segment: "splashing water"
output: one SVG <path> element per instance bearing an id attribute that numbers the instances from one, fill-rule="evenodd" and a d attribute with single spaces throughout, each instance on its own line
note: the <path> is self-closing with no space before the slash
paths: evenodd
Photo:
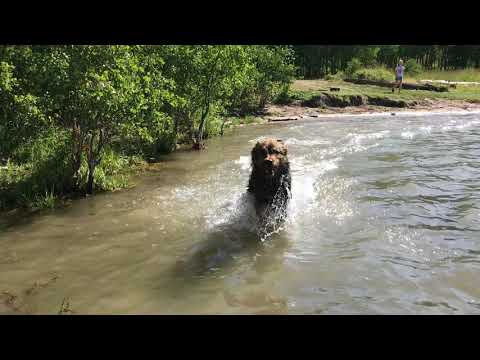
<path id="1" fill-rule="evenodd" d="M 282 230 L 288 215 L 288 204 L 291 197 L 291 190 L 285 185 L 285 177 L 283 174 L 280 180 L 280 184 L 271 204 L 269 204 L 262 215 L 257 219 L 257 233 L 259 236 L 261 241 L 264 241 L 274 234 Z"/>

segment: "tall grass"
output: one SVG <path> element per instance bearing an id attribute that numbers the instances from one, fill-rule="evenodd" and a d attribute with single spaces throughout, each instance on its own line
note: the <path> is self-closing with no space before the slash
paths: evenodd
<path id="1" fill-rule="evenodd" d="M 70 144 L 68 133 L 59 131 L 55 132 L 48 132 L 17 150 L 15 154 L 16 162 L 8 161 L 5 166 L 0 166 L 0 212 L 18 207 L 33 209 L 43 209 L 54 208 L 61 198 L 70 192 L 70 178 L 71 164 L 68 152 Z M 109 191 L 130 186 L 130 176 L 133 169 L 140 165 L 142 159 L 137 156 L 125 156 L 107 147 L 104 152 L 102 161 L 96 170 L 94 180 L 96 189 L 100 191 Z M 80 171 L 83 184 L 87 176 L 87 162 L 84 156 Z"/>
<path id="2" fill-rule="evenodd" d="M 440 80 L 455 81 L 480 82 L 480 69 L 469 68 L 469 69 L 454 70 L 444 71 L 436 70 L 424 71 L 417 75 L 412 78 L 419 80 L 422 79 Z"/>
<path id="3" fill-rule="evenodd" d="M 389 70 L 383 67 L 374 67 L 370 68 L 363 68 L 359 69 L 352 74 L 352 78 L 357 79 L 364 79 L 380 81 L 389 81 L 393 80 L 394 74 L 393 76 L 393 71 L 389 71 Z"/>

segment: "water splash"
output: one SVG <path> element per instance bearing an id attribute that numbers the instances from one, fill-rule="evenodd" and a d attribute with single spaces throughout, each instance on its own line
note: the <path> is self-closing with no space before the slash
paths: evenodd
<path id="1" fill-rule="evenodd" d="M 348 133 L 346 137 L 347 139 L 351 139 L 350 144 L 360 145 L 371 140 L 381 139 L 387 136 L 390 132 L 390 130 L 384 130 L 384 131 L 362 134 L 352 133 Z"/>
<path id="2" fill-rule="evenodd" d="M 414 132 L 410 131 L 405 131 L 401 133 L 401 137 L 407 139 L 412 139 L 414 138 L 416 134 Z"/>
<path id="3" fill-rule="evenodd" d="M 294 145 L 301 146 L 310 147 L 318 145 L 328 145 L 330 142 L 327 140 L 319 139 L 305 140 L 301 140 L 294 138 L 288 138 L 285 142 L 286 145 Z"/>
<path id="4" fill-rule="evenodd" d="M 249 156 L 240 156 L 240 158 L 236 160 L 235 161 L 234 163 L 238 165 L 240 165 L 241 170 L 247 170 L 250 168 L 250 164 L 251 160 Z"/>
<path id="5" fill-rule="evenodd" d="M 286 180 L 283 174 L 280 180 L 280 185 L 275 195 L 271 204 L 269 204 L 262 215 L 257 218 L 257 233 L 261 241 L 264 241 L 274 234 L 282 230 L 288 215 L 288 203 L 292 196 L 291 191 L 285 183 Z"/>
<path id="6" fill-rule="evenodd" d="M 252 194 L 246 193 L 235 193 L 232 198 L 224 202 L 224 204 L 211 210 L 205 217 L 207 229 L 212 230 L 221 226 L 231 229 L 233 231 L 245 231 L 255 233 L 257 228 L 254 201 Z"/>

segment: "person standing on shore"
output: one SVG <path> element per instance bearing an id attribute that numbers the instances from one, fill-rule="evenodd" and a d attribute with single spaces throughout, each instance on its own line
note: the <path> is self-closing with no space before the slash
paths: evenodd
<path id="1" fill-rule="evenodd" d="M 403 65 L 403 60 L 400 59 L 395 70 L 395 79 L 396 83 L 394 87 L 392 89 L 392 93 L 394 92 L 394 88 L 398 86 L 398 90 L 399 94 L 402 86 L 402 85 L 404 74 L 405 67 Z"/>

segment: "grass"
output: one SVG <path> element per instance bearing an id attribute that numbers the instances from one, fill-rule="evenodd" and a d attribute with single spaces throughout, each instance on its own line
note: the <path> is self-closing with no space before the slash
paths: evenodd
<path id="1" fill-rule="evenodd" d="M 4 166 L 0 167 L 0 212 L 20 208 L 33 211 L 54 208 L 64 203 L 64 200 L 74 194 L 66 195 L 52 182 L 53 185 L 46 184 L 52 179 L 45 178 L 45 171 L 39 176 L 38 170 L 39 166 L 31 163 L 19 164 L 9 162 Z M 109 149 L 105 154 L 102 162 L 95 172 L 95 192 L 112 191 L 124 188 L 131 186 L 131 176 L 137 170 L 144 166 L 144 162 L 137 157 L 127 157 L 118 155 Z M 86 178 L 86 165 L 82 164 L 82 176 Z"/>
<path id="2" fill-rule="evenodd" d="M 472 68 L 468 69 L 444 71 L 433 70 L 429 71 L 425 71 L 412 78 L 415 80 L 440 80 L 455 81 L 476 82 L 480 82 L 480 69 L 475 69 Z"/>
<path id="3" fill-rule="evenodd" d="M 442 93 L 438 92 L 418 90 L 408 90 L 402 89 L 400 95 L 396 90 L 393 94 L 389 88 L 367 85 L 359 85 L 346 82 L 339 80 L 298 80 L 293 83 L 291 90 L 291 96 L 297 100 L 304 100 L 319 94 L 323 91 L 327 91 L 331 87 L 338 87 L 342 90 L 334 94 L 345 95 L 360 95 L 376 97 L 382 97 L 394 100 L 415 101 L 421 101 L 426 99 L 451 100 L 461 100 L 480 103 L 480 86 L 476 85 L 457 85 L 457 89 L 451 89 L 447 92 Z"/>
<path id="4" fill-rule="evenodd" d="M 55 208 L 57 201 L 57 197 L 54 193 L 53 191 L 45 191 L 45 194 L 37 195 L 32 202 L 31 206 L 36 209 L 51 209 Z"/>

